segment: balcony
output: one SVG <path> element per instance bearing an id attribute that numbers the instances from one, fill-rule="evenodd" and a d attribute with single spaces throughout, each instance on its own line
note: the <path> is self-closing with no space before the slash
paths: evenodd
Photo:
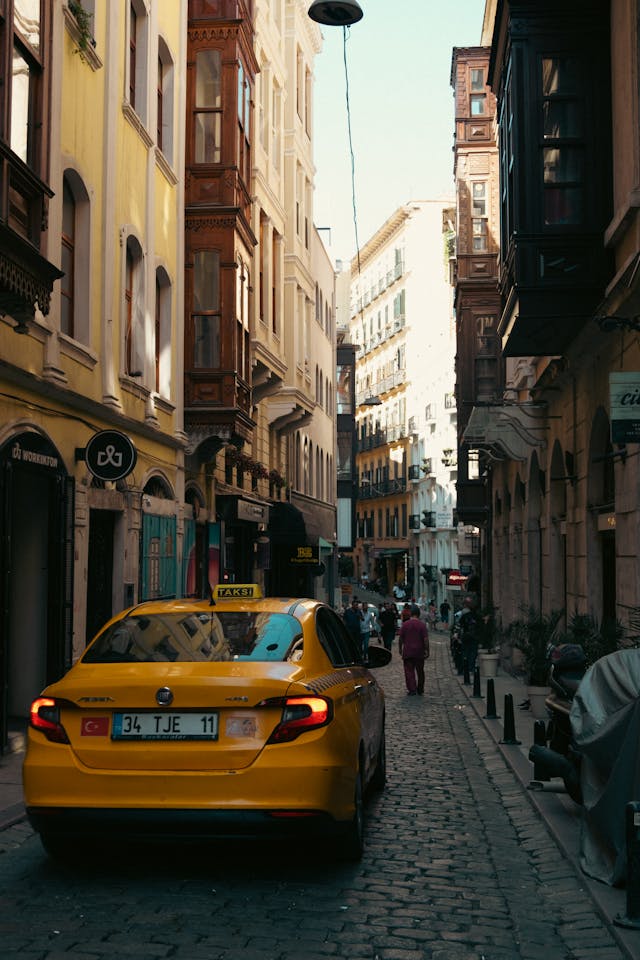
<path id="1" fill-rule="evenodd" d="M 436 528 L 436 516 L 435 511 L 422 510 L 422 523 L 425 527 L 430 528 Z"/>
<path id="2" fill-rule="evenodd" d="M 407 437 L 407 428 L 403 425 L 394 425 L 374 432 L 358 439 L 357 452 L 365 452 L 390 443 L 403 439 Z"/>
<path id="3" fill-rule="evenodd" d="M 408 479 L 415 482 L 421 480 L 421 467 L 417 464 L 410 464 L 408 470 Z"/>
<path id="4" fill-rule="evenodd" d="M 421 528 L 421 518 L 419 514 L 414 514 L 409 516 L 408 521 L 408 525 L 410 530 L 419 531 Z"/>
<path id="5" fill-rule="evenodd" d="M 476 479 L 458 480 L 456 484 L 457 498 L 457 506 L 456 510 L 459 523 L 467 525 L 481 526 L 487 521 L 489 513 L 488 488 L 485 479 Z"/>
<path id="6" fill-rule="evenodd" d="M 373 499 L 405 493 L 407 488 L 406 478 L 400 477 L 398 478 L 388 479 L 373 483 L 365 482 L 360 484 L 358 491 L 357 499 L 362 500 Z"/>

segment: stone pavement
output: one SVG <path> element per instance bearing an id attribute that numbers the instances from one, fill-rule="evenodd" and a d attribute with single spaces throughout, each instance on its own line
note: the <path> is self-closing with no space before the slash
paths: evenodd
<path id="1" fill-rule="evenodd" d="M 579 812 L 562 794 L 529 790 L 532 768 L 526 756 L 534 721 L 518 710 L 525 688 L 511 677 L 499 676 L 495 681 L 497 713 L 502 714 L 504 693 L 513 694 L 518 745 L 504 745 L 502 721 L 485 719 L 486 705 L 454 672 L 449 657 L 447 634 L 433 635 L 425 697 L 406 697 L 400 658 L 378 673 L 387 695 L 388 784 L 384 792 L 373 797 L 367 809 L 365 854 L 360 865 L 322 865 L 321 852 L 312 844 L 278 851 L 276 859 L 231 846 L 199 864 L 189 861 L 176 866 L 166 852 L 152 863 L 148 857 L 106 873 L 103 863 L 91 861 L 80 875 L 70 874 L 49 865 L 27 824 L 14 821 L 21 798 L 19 783 L 20 753 L 1 759 L 0 796 L 10 825 L 0 836 L 0 881 L 6 893 L 0 915 L 3 960 L 104 960 L 108 957 L 193 960 L 316 960 L 355 958 L 385 960 L 629 960 L 640 957 L 640 935 L 612 925 L 614 915 L 625 912 L 625 894 L 586 879 L 577 865 Z"/>

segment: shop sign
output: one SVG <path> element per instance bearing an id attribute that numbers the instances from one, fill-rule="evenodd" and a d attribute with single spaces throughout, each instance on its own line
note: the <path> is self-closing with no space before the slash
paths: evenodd
<path id="1" fill-rule="evenodd" d="M 12 443 L 10 447 L 10 456 L 12 461 L 19 463 L 28 464 L 34 466 L 42 467 L 48 470 L 57 471 L 60 465 L 58 457 L 47 451 L 40 437 L 34 434 L 32 443 L 31 438 L 28 434 L 23 434 L 20 439 Z"/>
<path id="2" fill-rule="evenodd" d="M 436 510 L 436 528 L 448 528 L 453 526 L 453 511 L 449 509 L 450 510 Z"/>
<path id="3" fill-rule="evenodd" d="M 97 478 L 104 481 L 114 482 L 128 476 L 133 470 L 137 461 L 137 451 L 130 439 L 123 433 L 113 430 L 105 430 L 94 434 L 89 441 L 84 451 L 84 457 L 89 471 Z"/>
<path id="4" fill-rule="evenodd" d="M 290 559 L 291 564 L 301 566 L 311 565 L 316 566 L 320 563 L 319 548 L 318 544 L 308 546 L 299 546 L 295 547 Z"/>
<path id="5" fill-rule="evenodd" d="M 616 372 L 609 374 L 611 438 L 612 443 L 640 443 L 640 372 Z"/>
<path id="6" fill-rule="evenodd" d="M 467 579 L 467 576 L 458 570 L 450 570 L 447 576 L 447 586 L 455 586 L 460 587 L 464 585 Z"/>
<path id="7" fill-rule="evenodd" d="M 269 506 L 250 501 L 239 499 L 237 503 L 237 519 L 256 523 L 267 524 L 269 519 Z"/>

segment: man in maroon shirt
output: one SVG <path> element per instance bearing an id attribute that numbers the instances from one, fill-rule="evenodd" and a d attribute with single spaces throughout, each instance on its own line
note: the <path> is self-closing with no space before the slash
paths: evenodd
<path id="1" fill-rule="evenodd" d="M 425 661 L 429 656 L 429 637 L 425 623 L 420 618 L 420 608 L 416 605 L 412 605 L 410 618 L 404 621 L 399 631 L 399 650 L 403 659 L 406 685 L 408 695 L 420 695 L 424 694 L 425 674 Z"/>

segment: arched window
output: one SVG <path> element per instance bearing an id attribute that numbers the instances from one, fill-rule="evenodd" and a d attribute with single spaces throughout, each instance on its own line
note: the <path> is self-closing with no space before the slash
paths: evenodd
<path id="1" fill-rule="evenodd" d="M 60 326 L 61 332 L 80 342 L 88 345 L 90 341 L 90 210 L 88 193 L 82 181 L 75 170 L 67 169 L 63 176 L 62 205 L 61 264 L 64 275 L 61 281 L 61 307 Z"/>
<path id="2" fill-rule="evenodd" d="M 155 389 L 157 393 L 165 397 L 170 397 L 171 393 L 171 330 L 172 290 L 170 280 L 164 268 L 158 268 L 156 272 L 155 332 L 154 344 L 155 348 Z"/>
<path id="3" fill-rule="evenodd" d="M 126 257 L 124 303 L 124 371 L 127 376 L 141 379 L 144 375 L 144 284 L 142 248 L 135 237 L 129 235 L 126 246 Z"/>
<path id="4" fill-rule="evenodd" d="M 157 112 L 156 131 L 157 145 L 169 163 L 173 166 L 174 158 L 174 71 L 173 58 L 163 37 L 159 37 L 158 42 Z"/>

